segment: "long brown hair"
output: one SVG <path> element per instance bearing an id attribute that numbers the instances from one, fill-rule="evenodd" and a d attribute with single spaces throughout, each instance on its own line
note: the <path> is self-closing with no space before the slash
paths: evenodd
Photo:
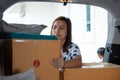
<path id="1" fill-rule="evenodd" d="M 53 23 L 54 25 L 55 21 L 60 20 L 64 21 L 67 25 L 67 34 L 65 42 L 63 46 L 63 52 L 67 52 L 68 50 L 69 45 L 71 44 L 72 38 L 72 24 L 70 19 L 63 16 L 60 16 L 58 17 L 53 21 L 51 29 L 51 35 L 52 33 Z"/>

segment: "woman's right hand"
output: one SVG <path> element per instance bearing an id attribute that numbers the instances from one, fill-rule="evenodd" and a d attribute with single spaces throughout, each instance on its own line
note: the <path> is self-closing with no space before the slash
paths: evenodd
<path id="1" fill-rule="evenodd" d="M 64 62 L 63 58 L 54 58 L 51 60 L 51 64 L 56 68 L 64 68 Z"/>

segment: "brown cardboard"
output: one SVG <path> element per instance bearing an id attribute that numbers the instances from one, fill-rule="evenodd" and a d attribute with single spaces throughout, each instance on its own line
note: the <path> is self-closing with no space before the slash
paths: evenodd
<path id="1" fill-rule="evenodd" d="M 9 40 L 7 41 L 11 41 L 12 51 L 11 50 L 12 54 L 11 52 L 12 58 L 12 73 L 21 72 L 23 72 L 29 69 L 29 68 L 33 68 L 35 69 L 35 73 L 37 80 L 58 80 L 59 76 L 59 71 L 58 69 L 53 67 L 50 63 L 51 59 L 54 57 L 58 57 L 60 53 L 60 41 L 58 40 L 35 40 L 15 39 L 11 39 L 13 40 Z"/>
<path id="2" fill-rule="evenodd" d="M 64 80 L 120 80 L 120 66 L 118 65 L 113 64 L 109 63 L 94 63 L 88 64 L 90 63 L 86 64 L 88 63 L 82 65 L 84 66 L 81 68 L 66 69 L 64 72 Z"/>
<path id="3" fill-rule="evenodd" d="M 12 39 L 10 40 L 5 40 L 4 49 L 8 49 L 3 51 L 4 52 L 6 56 L 5 57 L 6 60 L 5 61 L 5 69 L 6 70 L 13 73 L 19 72 L 23 72 L 29 69 L 30 68 L 34 68 L 36 77 L 37 79 L 35 80 L 59 80 L 59 73 L 58 69 L 57 69 L 52 66 L 51 67 L 50 60 L 54 57 L 58 57 L 60 52 L 60 41 L 58 40 L 34 40 L 16 39 Z M 113 64 L 109 63 L 83 63 L 83 64 L 82 68 L 77 68 L 65 69 L 64 74 L 62 75 L 64 78 L 64 80 L 120 80 L 120 66 L 118 65 Z M 40 60 L 40 64 L 39 62 Z"/>

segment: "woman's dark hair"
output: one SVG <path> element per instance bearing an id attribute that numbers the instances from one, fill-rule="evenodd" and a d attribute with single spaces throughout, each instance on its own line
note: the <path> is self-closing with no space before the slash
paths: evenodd
<path id="1" fill-rule="evenodd" d="M 68 50 L 68 48 L 71 43 L 72 38 L 72 34 L 70 33 L 72 33 L 71 28 L 72 30 L 72 24 L 70 19 L 63 16 L 60 16 L 58 17 L 53 21 L 51 31 L 51 35 L 52 33 L 52 29 L 55 22 L 55 21 L 60 20 L 64 21 L 67 25 L 67 34 L 65 42 L 63 46 L 63 52 L 67 52 Z"/>
<path id="2" fill-rule="evenodd" d="M 102 55 L 103 56 L 104 56 L 105 48 L 104 47 L 100 47 L 99 49 L 98 47 L 97 53 Z"/>

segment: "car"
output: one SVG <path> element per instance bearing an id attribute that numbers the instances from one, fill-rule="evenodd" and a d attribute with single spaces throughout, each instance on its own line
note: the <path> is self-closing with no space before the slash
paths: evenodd
<path id="1" fill-rule="evenodd" d="M 82 4 L 88 5 L 88 9 L 90 5 L 92 6 L 96 6 L 105 9 L 108 13 L 108 17 L 107 15 L 108 24 L 107 21 L 105 22 L 107 26 L 107 31 L 106 28 L 102 28 L 101 32 L 103 32 L 101 38 L 100 36 L 101 41 L 102 39 L 106 40 L 104 45 L 101 45 L 105 47 L 104 58 L 103 57 L 103 62 L 107 62 L 116 64 L 120 65 L 120 50 L 119 52 L 120 46 L 120 9 L 119 11 L 120 5 L 120 0 L 4 0 L 0 0 L 0 22 L 1 32 L 4 32 L 1 30 L 5 28 L 5 26 L 3 26 L 3 22 L 8 28 L 4 30 L 7 30 L 9 32 L 11 26 L 15 26 L 16 28 L 15 24 L 7 23 L 12 21 L 13 19 L 13 22 L 18 20 L 14 20 L 14 17 L 17 15 L 21 17 L 25 20 L 24 15 L 25 17 L 26 13 L 24 13 L 24 8 L 20 13 L 22 14 L 10 15 L 12 19 L 11 20 L 7 22 L 5 19 L 7 20 L 8 18 L 8 16 L 6 17 L 5 18 L 3 12 L 4 13 L 10 7 L 14 5 L 22 5 L 22 9 L 24 7 L 25 9 L 24 2 L 30 2 L 34 1 L 34 3 L 42 2 L 41 3 L 40 5 L 44 5 L 46 6 L 42 7 L 44 9 L 39 9 L 42 11 L 37 14 L 45 14 L 46 16 L 39 18 L 39 21 L 41 22 L 34 22 L 37 21 L 35 17 L 32 18 L 34 18 L 31 22 L 26 20 L 25 24 L 27 24 L 29 22 L 31 23 L 33 21 L 33 24 L 41 24 L 46 25 L 46 24 L 50 26 L 50 23 L 46 23 L 52 21 L 51 16 L 55 15 L 57 14 L 52 14 L 48 16 L 52 11 L 53 8 L 51 6 L 51 11 L 50 9 L 49 13 L 48 13 L 45 7 L 50 5 L 50 3 L 56 3 L 57 6 L 62 6 L 66 7 L 63 9 L 67 11 L 61 14 L 62 15 L 64 14 L 69 17 L 71 14 L 76 15 L 80 15 L 76 13 L 74 14 L 72 12 L 72 14 L 68 13 L 70 12 L 70 5 L 74 4 L 76 4 L 78 6 L 80 5 L 78 4 L 84 5 Z M 89 42 L 90 43 L 97 43 L 93 41 L 95 40 L 93 36 L 94 36 L 94 32 L 90 32 L 90 33 L 86 33 L 85 32 L 86 36 L 92 35 L 92 37 L 91 38 L 87 37 L 86 38 L 82 37 L 85 40 Z M 94 53 L 98 47 L 98 46 L 95 48 L 91 48 L 91 46 L 84 46 L 84 47 L 83 51 L 88 51 L 86 50 L 94 49 Z M 98 25 L 103 24 L 101 19 Z M 22 21 L 16 24 L 21 25 L 23 26 L 23 24 L 21 24 Z M 14 11 L 20 10 L 21 7 L 19 7 Z M 62 9 L 56 11 L 61 12 L 64 10 Z M 42 20 L 44 17 L 46 22 L 42 22 L 45 20 Z M 48 28 L 44 30 L 46 30 L 48 31 L 47 34 L 49 33 Z M 73 11 L 78 10 L 78 8 L 76 10 L 74 7 Z M 77 28 L 76 30 L 73 26 L 73 30 L 74 28 L 77 33 Z M 49 3 L 47 5 L 43 4 L 45 3 Z M 41 13 L 44 11 L 46 11 L 46 13 Z M 89 32 L 90 28 L 87 28 Z M 88 57 L 86 58 L 89 58 L 90 56 L 88 55 L 87 55 Z M 78 16 L 76 18 L 74 17 L 73 19 L 76 19 Z M 19 3 L 23 3 L 24 4 L 19 4 Z M 83 52 L 83 55 L 84 55 L 85 52 Z M 89 26 L 89 22 L 88 20 L 88 24 Z M 92 59 L 93 56 L 91 56 L 91 58 Z M 56 16 L 52 17 L 55 18 Z M 40 32 L 36 33 L 39 34 Z M 60 3 L 60 5 L 57 4 Z M 37 7 L 33 8 L 36 9 L 36 8 Z M 106 32 L 103 31 L 106 30 Z M 80 33 L 79 30 L 78 33 Z M 74 35 L 76 35 L 75 32 Z M 4 37 L 4 36 L 5 35 L 1 36 Z M 79 41 L 80 40 L 76 41 L 79 42 Z M 86 53 L 89 54 L 89 53 L 90 52 Z M 94 61 L 95 60 L 91 61 L 94 62 Z M 78 21 L 77 19 L 76 22 Z M 31 25 L 26 25 L 29 26 Z M 43 29 L 46 27 L 42 28 Z M 106 35 L 105 37 L 103 36 Z M 75 22 L 74 20 L 73 22 Z M 79 25 L 78 23 L 77 25 Z M 25 31 L 24 29 L 23 31 Z M 92 53 L 91 51 L 90 53 Z M 34 13 L 34 10 L 33 11 Z M 69 15 L 66 15 L 67 14 Z M 19 20 L 19 17 L 18 18 Z M 81 44 L 80 45 L 81 47 Z"/>

